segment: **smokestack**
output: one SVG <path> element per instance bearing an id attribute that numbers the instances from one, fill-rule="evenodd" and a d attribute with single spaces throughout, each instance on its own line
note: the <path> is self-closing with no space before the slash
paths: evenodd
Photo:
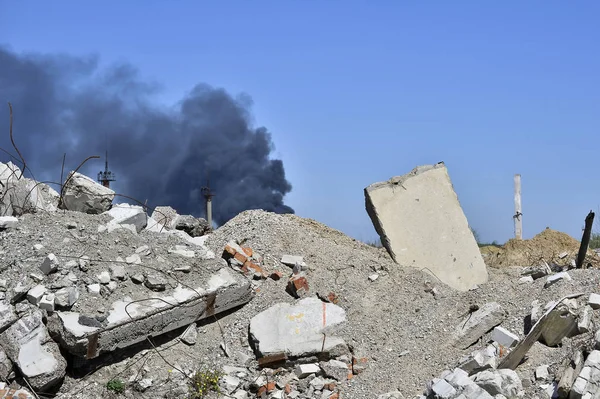
<path id="1" fill-rule="evenodd" d="M 60 181 L 62 154 L 67 153 L 66 170 L 72 170 L 84 159 L 105 149 L 107 143 L 119 143 L 111 147 L 111 168 L 119 173 L 119 183 L 111 186 L 116 192 L 141 200 L 148 199 L 149 206 L 170 205 L 180 213 L 201 216 L 205 210 L 199 187 L 204 176 L 210 174 L 212 190 L 219 195 L 218 206 L 211 210 L 214 221 L 219 226 L 244 210 L 259 209 L 279 213 L 295 213 L 284 201 L 284 196 L 293 189 L 286 177 L 282 161 L 270 158 L 274 148 L 270 132 L 264 127 L 252 125 L 251 98 L 246 95 L 234 97 L 222 89 L 203 84 L 196 85 L 173 107 L 155 103 L 152 98 L 158 91 L 158 85 L 141 79 L 136 68 L 126 64 L 100 70 L 98 57 L 79 58 L 62 55 L 22 54 L 9 51 L 0 46 L 0 99 L 12 102 L 14 111 L 14 140 L 38 180 Z M 97 170 L 94 162 L 88 162 L 79 171 L 92 176 Z M 0 131 L 0 147 L 12 148 L 8 135 Z M 5 113 L 0 113 L 0 118 L 9 118 Z M 121 197 L 122 201 L 134 201 Z"/>

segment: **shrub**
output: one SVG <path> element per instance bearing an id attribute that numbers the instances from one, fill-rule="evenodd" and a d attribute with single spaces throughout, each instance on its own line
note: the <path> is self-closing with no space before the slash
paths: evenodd
<path id="1" fill-rule="evenodd" d="M 110 391 L 112 391 L 116 393 L 123 393 L 125 388 L 125 383 L 122 381 L 118 379 L 113 379 L 109 381 L 108 381 L 106 385 L 106 388 Z"/>
<path id="2" fill-rule="evenodd" d="M 221 372 L 210 370 L 198 370 L 191 379 L 190 395 L 188 399 L 199 399 L 204 398 L 207 393 L 211 391 L 214 391 L 220 394 L 220 389 L 218 384 L 219 380 L 222 376 Z"/>

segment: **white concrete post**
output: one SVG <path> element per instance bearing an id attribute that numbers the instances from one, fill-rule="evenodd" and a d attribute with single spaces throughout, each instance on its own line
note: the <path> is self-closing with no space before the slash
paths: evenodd
<path id="1" fill-rule="evenodd" d="M 514 177 L 514 195 L 515 211 L 515 215 L 513 216 L 514 222 L 515 238 L 521 241 L 522 237 L 522 215 L 521 210 L 522 212 L 521 203 L 521 175 L 517 173 Z"/>
<path id="2" fill-rule="evenodd" d="M 212 229 L 213 225 L 212 224 L 212 201 L 210 197 L 207 198 L 206 207 L 206 211 L 208 224 L 210 229 Z"/>

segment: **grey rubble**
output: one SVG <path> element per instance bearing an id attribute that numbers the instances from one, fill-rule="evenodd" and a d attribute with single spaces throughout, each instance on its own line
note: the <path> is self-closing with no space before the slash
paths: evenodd
<path id="1" fill-rule="evenodd" d="M 40 338 L 33 353 L 45 372 L 29 376 L 36 389 L 56 385 L 58 398 L 107 398 L 106 383 L 116 377 L 125 383 L 124 397 L 184 398 L 188 391 L 188 379 L 200 366 L 224 371 L 221 387 L 233 398 L 253 398 L 268 381 L 276 383 L 268 398 L 283 397 L 286 388 L 294 398 L 328 398 L 337 393 L 346 398 L 412 398 L 420 395 L 457 398 L 499 396 L 543 397 L 561 377 L 572 348 L 587 344 L 594 346 L 598 323 L 597 297 L 600 278 L 595 270 L 569 270 L 570 279 L 564 278 L 546 287 L 542 278 L 520 286 L 523 268 L 488 269 L 488 281 L 469 291 L 454 290 L 418 268 L 403 267 L 392 260 L 385 249 L 368 246 L 317 222 L 292 215 L 278 215 L 257 210 L 244 212 L 208 235 L 192 238 L 183 227 L 194 233 L 201 224 L 184 217 L 182 224 L 172 223 L 180 216 L 171 212 L 161 225 L 134 206 L 131 217 L 113 218 L 101 201 L 92 213 L 69 211 L 24 213 L 0 232 L 0 247 L 6 267 L 0 272 L 0 292 L 4 309 L 0 331 L 2 370 L 9 380 L 32 371 L 19 357 L 18 346 L 24 343 L 23 323 Z M 534 299 L 539 302 L 539 318 L 548 304 L 576 291 L 584 294 L 569 305 L 577 316 L 570 325 L 587 332 L 570 333 L 552 348 L 537 340 L 514 372 L 496 370 L 506 350 L 493 340 L 523 342 Z M 280 280 L 244 273 L 220 258 L 226 244 L 233 241 L 251 249 L 266 274 L 281 272 Z M 301 268 L 310 288 L 304 297 L 296 300 L 284 289 L 293 270 L 285 255 L 301 256 Z M 586 366 L 576 372 L 574 389 L 586 396 L 595 387 L 593 358 L 586 357 Z M 288 358 L 282 363 L 259 367 L 258 361 L 283 352 Z M 64 373 L 59 345 L 80 374 Z M 54 293 L 55 312 L 40 309 Z M 547 364 L 547 376 L 536 380 L 536 369 Z M 51 253 L 57 259 L 47 268 L 39 268 Z M 478 305 L 483 318 L 469 314 L 470 305 Z M 498 303 L 502 315 L 483 312 Z M 481 329 L 469 319 L 488 321 Z M 552 330 L 555 341 L 566 328 Z M 325 303 L 319 298 L 335 298 L 336 303 Z M 43 322 L 26 324 L 32 317 Z M 328 339 L 341 343 L 331 348 Z M 271 322 L 275 331 L 263 328 Z M 93 374 L 89 368 L 101 365 Z"/>

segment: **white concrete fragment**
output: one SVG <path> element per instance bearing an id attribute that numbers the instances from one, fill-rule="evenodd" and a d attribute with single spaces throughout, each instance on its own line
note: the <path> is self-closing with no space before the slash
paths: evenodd
<path id="1" fill-rule="evenodd" d="M 192 258 L 195 256 L 195 252 L 192 250 L 190 250 L 185 246 L 178 245 L 173 248 L 168 250 L 168 253 L 177 255 L 188 258 Z"/>
<path id="2" fill-rule="evenodd" d="M 469 377 L 468 372 L 459 368 L 455 368 L 452 372 L 443 378 L 455 388 L 462 391 L 465 387 L 469 385 L 474 383 Z"/>
<path id="3" fill-rule="evenodd" d="M 9 304 L 5 302 L 0 302 L 0 332 L 5 330 L 11 325 L 16 322 L 18 318 L 14 306 Z"/>
<path id="4" fill-rule="evenodd" d="M 477 244 L 461 207 L 444 163 L 441 162 L 435 165 L 419 166 L 406 175 L 392 178 L 388 181 L 372 184 L 364 190 L 367 211 L 379 235 L 384 246 L 397 264 L 416 267 L 433 274 L 444 283 L 457 290 L 466 291 L 488 280 L 487 269 Z"/>
<path id="5" fill-rule="evenodd" d="M 531 276 L 520 277 L 519 282 L 521 284 L 529 284 L 534 282 L 534 278 Z"/>
<path id="6" fill-rule="evenodd" d="M 133 255 L 126 257 L 125 261 L 129 264 L 141 264 L 142 262 L 140 256 L 137 254 L 133 254 Z"/>
<path id="7" fill-rule="evenodd" d="M 296 263 L 300 264 L 300 265 L 305 267 L 306 265 L 303 260 L 303 256 L 291 255 L 283 255 L 280 262 L 290 267 L 294 267 Z"/>
<path id="8" fill-rule="evenodd" d="M 302 379 L 307 377 L 312 374 L 317 374 L 320 370 L 320 366 L 316 363 L 310 363 L 308 364 L 301 364 L 297 365 L 294 371 L 294 372 L 298 378 Z"/>
<path id="9" fill-rule="evenodd" d="M 147 215 L 142 206 L 136 206 L 124 203 L 113 205 L 112 208 L 104 213 L 114 218 L 107 225 L 134 225 L 137 233 L 143 230 L 147 224 Z"/>
<path id="10" fill-rule="evenodd" d="M 567 280 L 573 280 L 567 272 L 561 272 L 555 274 L 548 277 L 544 286 L 544 288 L 547 288 L 556 283 L 564 279 Z"/>
<path id="11" fill-rule="evenodd" d="M 50 337 L 42 321 L 42 314 L 38 309 L 24 316 L 0 335 L 0 340 L 8 356 L 17 366 L 30 383 L 34 390 L 44 392 L 57 383 L 61 381 L 65 374 L 66 368 L 66 362 L 61 355 L 58 346 Z"/>
<path id="12" fill-rule="evenodd" d="M 193 323 L 188 326 L 188 327 L 180 337 L 181 341 L 188 345 L 195 345 L 197 341 L 198 333 L 197 328 L 195 323 Z M 236 386 L 231 391 L 235 390 Z"/>
<path id="13" fill-rule="evenodd" d="M 46 289 L 44 285 L 36 285 L 28 291 L 27 296 L 27 300 L 32 304 L 37 306 L 40 302 L 44 294 L 46 293 Z"/>
<path id="14" fill-rule="evenodd" d="M 441 379 L 435 383 L 432 387 L 432 391 L 436 398 L 443 399 L 449 399 L 454 398 L 457 393 L 456 389 L 446 381 Z"/>
<path id="15" fill-rule="evenodd" d="M 104 271 L 102 272 L 96 276 L 98 280 L 101 284 L 108 284 L 111 280 L 110 274 L 108 271 Z"/>
<path id="16" fill-rule="evenodd" d="M 523 389 L 521 381 L 519 377 L 515 371 L 510 369 L 500 369 L 491 371 L 489 370 L 483 371 L 477 375 L 475 382 L 476 384 L 492 395 L 503 395 L 509 398 L 523 397 Z"/>
<path id="17" fill-rule="evenodd" d="M 569 304 L 564 301 L 560 304 L 547 316 L 547 320 L 544 324 L 544 327 L 541 333 L 541 340 L 548 346 L 552 347 L 558 345 L 564 337 L 571 337 L 578 333 L 577 318 L 577 314 Z"/>
<path id="18" fill-rule="evenodd" d="M 109 268 L 112 278 L 119 280 L 125 280 L 127 277 L 127 272 L 124 266 L 120 265 L 112 264 Z"/>
<path id="19" fill-rule="evenodd" d="M 77 172 L 75 173 L 71 172 L 68 176 L 64 187 L 62 203 L 59 208 L 91 214 L 99 214 L 109 210 L 111 208 L 113 199 L 115 195 L 114 191 L 99 184 L 90 178 Z"/>
<path id="20" fill-rule="evenodd" d="M 457 326 L 455 332 L 454 345 L 462 349 L 466 349 L 478 340 L 479 338 L 499 324 L 505 319 L 506 313 L 497 302 L 492 302 L 486 304 L 476 311 L 466 316 Z"/>
<path id="21" fill-rule="evenodd" d="M 39 304 L 40 309 L 46 310 L 48 312 L 54 312 L 55 308 L 55 295 L 51 293 L 47 293 L 49 294 L 44 295 L 40 301 Z"/>
<path id="22" fill-rule="evenodd" d="M 151 216 L 156 222 L 168 229 L 173 229 L 175 228 L 174 224 L 176 220 L 179 215 L 172 207 L 168 206 L 156 206 Z"/>
<path id="23" fill-rule="evenodd" d="M 242 381 L 238 378 L 233 376 L 228 375 L 221 377 L 221 380 L 224 386 L 226 394 L 230 394 L 236 390 L 240 385 Z"/>
<path id="24" fill-rule="evenodd" d="M 10 216 L 0 216 L 0 229 L 7 229 L 16 227 L 18 223 L 18 219 L 16 217 Z"/>
<path id="25" fill-rule="evenodd" d="M 519 337 L 513 333 L 503 327 L 497 326 L 492 332 L 491 339 L 501 345 L 507 348 L 510 348 L 516 345 L 519 341 Z"/>
<path id="26" fill-rule="evenodd" d="M 600 294 L 591 293 L 589 299 L 588 298 L 588 303 L 592 308 L 593 309 L 599 309 L 600 307 Z"/>
<path id="27" fill-rule="evenodd" d="M 343 339 L 334 336 L 331 332 L 334 327 L 344 322 L 346 318 L 345 310 L 332 303 L 325 303 L 315 297 L 308 297 L 297 302 L 293 305 L 286 303 L 278 303 L 253 317 L 250 323 L 250 335 L 260 356 L 264 356 L 284 352 L 292 356 L 304 356 L 328 351 L 339 346 L 346 347 Z M 322 332 L 327 332 L 326 336 Z"/>
<path id="28" fill-rule="evenodd" d="M 42 263 L 39 267 L 42 272 L 47 275 L 48 275 L 58 270 L 58 260 L 54 254 L 50 252 L 46 257 Z"/>
<path id="29" fill-rule="evenodd" d="M 535 370 L 535 378 L 538 380 L 548 380 L 549 378 L 549 374 L 548 365 L 540 365 L 542 366 L 538 366 Z"/>
<path id="30" fill-rule="evenodd" d="M 372 282 L 373 282 L 378 279 L 379 275 L 380 274 L 375 273 L 370 275 L 369 274 L 368 279 Z"/>
<path id="31" fill-rule="evenodd" d="M 592 320 L 593 308 L 588 305 L 584 307 L 584 308 L 580 315 L 577 325 L 579 333 L 584 333 L 589 332 L 592 328 Z"/>
<path id="32" fill-rule="evenodd" d="M 101 286 L 100 284 L 96 283 L 94 284 L 87 285 L 88 291 L 92 296 L 100 296 Z"/>
<path id="33" fill-rule="evenodd" d="M 69 308 L 75 304 L 79 298 L 79 292 L 77 287 L 68 287 L 58 290 L 55 294 L 55 305 L 59 307 L 65 308 Z"/>

